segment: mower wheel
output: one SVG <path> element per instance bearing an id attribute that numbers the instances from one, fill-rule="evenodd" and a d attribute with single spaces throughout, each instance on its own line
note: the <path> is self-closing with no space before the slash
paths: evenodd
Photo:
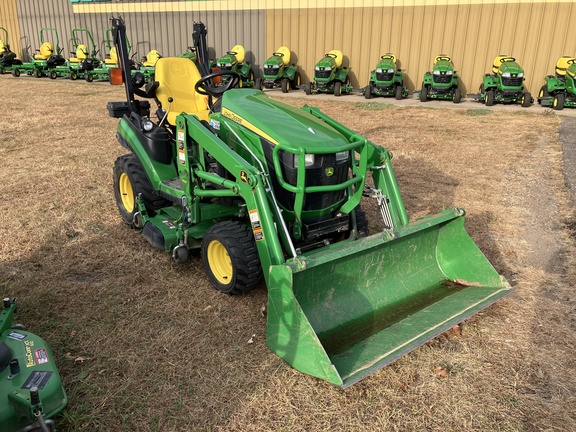
<path id="1" fill-rule="evenodd" d="M 423 83 L 422 88 L 420 95 L 420 101 L 422 102 L 426 102 L 428 99 L 427 94 L 428 96 L 428 90 L 427 88 Z"/>
<path id="2" fill-rule="evenodd" d="M 20 75 L 20 70 L 18 68 L 14 68 L 12 71 L 13 78 L 14 77 L 19 77 Z"/>
<path id="3" fill-rule="evenodd" d="M 295 71 L 293 80 L 292 81 L 292 88 L 297 89 L 301 86 L 301 76 L 299 72 L 297 71 Z"/>
<path id="4" fill-rule="evenodd" d="M 74 71 L 70 73 L 70 79 L 72 80 L 76 80 L 78 77 L 77 72 Z"/>
<path id="5" fill-rule="evenodd" d="M 487 90 L 486 93 L 485 105 L 488 106 L 493 106 L 495 98 L 495 95 L 494 90 Z"/>
<path id="6" fill-rule="evenodd" d="M 85 76 L 85 80 L 88 82 L 93 82 L 94 77 L 90 73 L 86 73 Z"/>
<path id="7" fill-rule="evenodd" d="M 543 85 L 540 90 L 538 96 L 538 102 L 541 103 L 543 98 L 547 98 L 551 96 L 550 95 L 547 89 L 547 85 Z"/>
<path id="8" fill-rule="evenodd" d="M 532 103 L 532 97 L 530 92 L 524 92 L 522 97 L 521 100 L 521 106 L 524 107 L 530 107 Z"/>
<path id="9" fill-rule="evenodd" d="M 402 98 L 402 91 L 403 89 L 401 85 L 397 85 L 395 89 L 395 99 L 397 100 L 401 100 Z"/>
<path id="10" fill-rule="evenodd" d="M 312 93 L 312 83 L 310 82 L 305 85 L 305 91 L 306 95 L 311 95 Z"/>
<path id="11" fill-rule="evenodd" d="M 49 77 L 50 75 L 50 79 L 55 79 L 57 78 L 57 74 L 56 71 L 51 71 Z"/>
<path id="12" fill-rule="evenodd" d="M 287 78 L 283 78 L 281 82 L 281 88 L 283 93 L 288 93 L 290 89 L 290 82 Z"/>
<path id="13" fill-rule="evenodd" d="M 263 82 L 262 78 L 257 78 L 255 82 L 255 88 L 260 89 L 258 90 L 263 90 L 264 86 L 263 87 Z"/>
<path id="14" fill-rule="evenodd" d="M 152 217 L 153 212 L 163 207 L 169 206 L 171 203 L 163 198 L 159 197 L 154 194 L 152 186 L 141 163 L 134 154 L 128 154 L 118 157 L 115 162 L 113 173 L 114 193 L 118 209 L 124 222 L 134 228 L 134 216 L 138 209 L 135 202 L 136 197 L 140 194 L 147 210 Z"/>
<path id="15" fill-rule="evenodd" d="M 34 76 L 37 78 L 41 78 L 42 76 L 42 74 L 40 70 L 36 69 L 34 71 Z"/>
<path id="16" fill-rule="evenodd" d="M 0 75 L 3 75 L 5 72 L 4 67 L 0 66 Z"/>
<path id="17" fill-rule="evenodd" d="M 341 96 L 342 92 L 341 87 L 341 83 L 338 81 L 337 80 L 334 84 L 334 89 L 333 91 L 335 96 Z"/>
<path id="18" fill-rule="evenodd" d="M 553 109 L 556 110 L 561 110 L 564 108 L 565 98 L 565 94 L 563 93 L 559 93 L 555 95 L 553 103 Z"/>
<path id="19" fill-rule="evenodd" d="M 372 97 L 372 84 L 369 84 L 369 85 L 365 87 L 364 92 L 365 99 L 371 99 Z"/>
<path id="20" fill-rule="evenodd" d="M 456 103 L 460 103 L 461 101 L 461 93 L 460 89 L 456 88 L 454 92 L 453 98 L 453 102 Z"/>
<path id="21" fill-rule="evenodd" d="M 247 226 L 237 221 L 223 221 L 212 226 L 203 237 L 201 253 L 203 266 L 212 284 L 221 292 L 232 295 L 245 293 L 255 288 L 262 278 L 262 269 L 253 234 Z"/>

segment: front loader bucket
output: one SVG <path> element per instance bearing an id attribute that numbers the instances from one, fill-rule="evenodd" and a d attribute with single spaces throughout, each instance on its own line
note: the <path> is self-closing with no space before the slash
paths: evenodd
<path id="1" fill-rule="evenodd" d="M 267 343 L 273 351 L 296 369 L 343 387 L 350 386 L 488 306 L 512 291 L 506 280 L 497 273 L 465 231 L 463 211 L 457 209 L 418 220 L 395 230 L 393 235 L 382 233 L 355 241 L 339 243 L 281 265 L 270 266 L 268 310 Z"/>

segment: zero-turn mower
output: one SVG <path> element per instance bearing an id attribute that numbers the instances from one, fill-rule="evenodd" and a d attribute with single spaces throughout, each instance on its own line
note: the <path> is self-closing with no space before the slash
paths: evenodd
<path id="1" fill-rule="evenodd" d="M 369 84 L 364 89 L 364 95 L 366 99 L 370 99 L 373 95 L 380 96 L 393 96 L 398 100 L 400 100 L 408 95 L 408 91 L 403 84 L 403 71 L 396 68 L 396 56 L 390 52 L 382 55 L 377 65 L 375 70 L 371 71 L 370 80 Z"/>
<path id="2" fill-rule="evenodd" d="M 296 369 L 345 388 L 395 360 L 511 292 L 511 287 L 493 268 L 464 229 L 464 210 L 456 208 L 409 222 L 391 164 L 391 153 L 313 107 L 296 108 L 271 98 L 258 89 L 233 89 L 240 76 L 234 71 L 219 71 L 202 77 L 194 63 L 182 58 L 161 58 L 156 65 L 155 81 L 146 84 L 127 70 L 114 72 L 113 83 L 125 83 L 127 101 L 107 103 L 110 115 L 119 119 L 116 139 L 128 151 L 116 160 L 113 171 L 114 192 L 121 219 L 157 248 L 171 254 L 175 261 L 185 263 L 191 251 L 199 250 L 204 269 L 211 283 L 223 293 L 240 294 L 254 289 L 263 278 L 268 288 L 267 346 Z M 369 236 L 366 216 L 360 205 L 363 198 L 373 200 L 384 231 Z M 114 18 L 115 42 L 123 65 L 128 63 L 123 21 Z M 226 85 L 212 86 L 211 80 L 227 75 Z M 150 98 L 158 105 L 155 110 L 150 107 Z"/>
<path id="3" fill-rule="evenodd" d="M 245 60 L 245 48 L 241 45 L 236 45 L 216 62 L 216 67 L 223 71 L 231 71 L 235 72 L 239 75 L 238 86 L 247 88 L 254 87 L 255 82 L 253 69 L 251 63 Z M 223 85 L 225 85 L 228 79 L 231 79 L 229 75 L 223 75 L 221 79 Z"/>
<path id="4" fill-rule="evenodd" d="M 461 102 L 461 91 L 458 87 L 459 82 L 457 73 L 454 69 L 454 66 L 450 57 L 444 54 L 441 54 L 435 57 L 432 71 L 426 72 L 423 79 L 422 88 L 420 95 L 420 101 L 425 102 L 430 99 L 451 100 L 455 103 Z"/>
<path id="5" fill-rule="evenodd" d="M 538 97 L 538 102 L 543 106 L 552 106 L 554 110 L 561 110 L 565 107 L 576 107 L 576 58 L 568 56 L 562 56 L 557 60 L 555 71 L 555 75 L 549 75 L 545 77 L 546 84 L 541 88 Z"/>
<path id="6" fill-rule="evenodd" d="M 314 70 L 314 81 L 306 84 L 305 89 L 307 96 L 314 92 L 329 93 L 334 93 L 335 96 L 339 96 L 343 93 L 351 93 L 352 87 L 350 84 L 349 71 L 347 67 L 342 67 L 343 55 L 341 51 L 337 50 L 332 50 L 316 63 Z"/>
<path id="7" fill-rule="evenodd" d="M 73 51 L 69 60 L 70 79 L 75 80 L 79 78 L 83 78 L 88 82 L 92 82 L 94 79 L 99 80 L 109 80 L 109 68 L 102 64 L 102 61 L 97 57 L 98 51 L 92 36 L 89 30 L 84 28 L 76 28 L 72 30 L 72 37 Z M 85 35 L 86 41 L 89 45 L 83 44 L 80 35 Z"/>
<path id="8" fill-rule="evenodd" d="M 264 88 L 271 89 L 276 86 L 280 86 L 283 93 L 287 93 L 292 89 L 296 89 L 300 87 L 301 83 L 301 79 L 296 63 L 290 63 L 291 57 L 291 51 L 287 46 L 282 46 L 275 52 L 264 62 L 263 69 L 263 77 L 256 79 L 255 87 L 261 90 Z"/>
<path id="9" fill-rule="evenodd" d="M 67 60 L 61 54 L 62 50 L 59 45 L 58 31 L 54 28 L 42 28 L 40 31 L 40 39 L 41 47 L 37 49 L 38 53 L 33 56 L 33 62 L 25 62 L 18 66 L 12 68 L 12 76 L 19 77 L 22 71 L 29 75 L 33 75 L 38 78 L 44 76 L 48 76 L 53 79 L 60 77 L 66 77 L 70 74 Z M 55 41 L 55 47 L 46 37 L 46 33 L 51 33 Z"/>
<path id="10" fill-rule="evenodd" d="M 0 75 L 12 71 L 13 67 L 18 66 L 22 64 L 22 62 L 13 51 L 11 51 L 8 38 L 8 32 L 4 27 L 0 27 L 0 29 L 4 34 L 4 39 L 0 38 Z"/>
<path id="11" fill-rule="evenodd" d="M 495 102 L 502 103 L 520 103 L 524 107 L 528 107 L 534 102 L 530 92 L 525 91 L 523 83 L 525 79 L 523 70 L 513 57 L 506 55 L 500 55 L 495 58 L 492 67 L 492 74 L 484 74 L 483 82 L 480 86 L 479 91 L 478 100 L 488 106 L 492 106 Z"/>
<path id="12" fill-rule="evenodd" d="M 62 410 L 67 405 L 67 397 L 50 348 L 46 342 L 36 335 L 25 330 L 23 325 L 13 323 L 14 317 L 17 307 L 15 299 L 4 298 L 2 309 L 0 313 L 0 401 L 0 431 L 5 432 L 52 432 L 56 430 L 52 418 Z"/>

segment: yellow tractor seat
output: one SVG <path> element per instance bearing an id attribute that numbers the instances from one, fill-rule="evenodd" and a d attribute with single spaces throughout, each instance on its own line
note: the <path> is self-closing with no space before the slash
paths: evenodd
<path id="1" fill-rule="evenodd" d="M 0 54 L 2 54 L 6 52 L 6 46 L 5 42 L 1 39 L 0 40 Z"/>
<path id="2" fill-rule="evenodd" d="M 118 64 L 118 59 L 116 47 L 112 47 L 109 54 L 110 58 L 105 58 L 105 64 L 110 65 L 114 65 Z"/>
<path id="3" fill-rule="evenodd" d="M 576 62 L 576 59 L 570 56 L 563 56 L 558 59 L 558 60 L 556 64 L 555 73 L 560 76 L 565 76 L 567 70 L 570 66 L 572 64 Z"/>
<path id="4" fill-rule="evenodd" d="M 334 57 L 335 61 L 336 67 L 339 68 L 342 66 L 343 59 L 343 55 L 341 51 L 339 50 L 332 50 L 326 55 L 329 56 Z"/>
<path id="5" fill-rule="evenodd" d="M 53 54 L 54 50 L 53 45 L 49 42 L 43 42 L 40 48 L 40 52 L 37 54 L 35 54 L 34 59 L 39 60 L 45 60 L 47 59 Z"/>
<path id="6" fill-rule="evenodd" d="M 242 64 L 244 62 L 245 58 L 245 50 L 243 46 L 241 45 L 235 45 L 231 50 L 229 53 L 235 56 L 238 64 Z"/>
<path id="7" fill-rule="evenodd" d="M 76 57 L 72 57 L 68 60 L 72 63 L 79 63 L 83 61 L 87 58 L 88 49 L 86 45 L 82 44 L 81 44 L 77 46 L 76 53 Z"/>
<path id="8" fill-rule="evenodd" d="M 282 46 L 278 48 L 278 50 L 274 53 L 276 54 L 277 53 L 282 55 L 281 57 L 283 61 L 284 66 L 288 66 L 290 63 L 291 52 L 289 48 L 286 46 Z"/>
<path id="9" fill-rule="evenodd" d="M 195 91 L 195 86 L 201 76 L 195 64 L 186 58 L 168 57 L 158 59 L 155 68 L 155 81 L 159 84 L 154 94 L 164 110 L 168 111 L 167 122 L 171 125 L 176 125 L 176 116 L 184 112 L 188 114 L 195 115 L 201 120 L 209 120 L 208 100 L 206 96 L 201 95 Z M 168 102 L 168 98 L 172 98 L 172 103 Z"/>
<path id="10" fill-rule="evenodd" d="M 435 64 L 440 61 L 444 60 L 447 61 L 451 61 L 451 60 L 450 56 L 443 54 L 439 54 L 441 55 L 436 56 L 434 60 L 434 64 Z"/>
<path id="11" fill-rule="evenodd" d="M 162 57 L 157 50 L 151 50 L 146 56 L 146 60 L 141 63 L 145 67 L 154 67 L 159 59 Z"/>
<path id="12" fill-rule="evenodd" d="M 391 53 L 386 53 L 380 57 L 382 58 L 380 59 L 390 59 L 392 60 L 394 64 L 396 64 L 397 56 Z"/>
<path id="13" fill-rule="evenodd" d="M 499 55 L 494 59 L 492 69 L 493 74 L 497 74 L 502 63 L 511 61 L 515 61 L 515 58 L 512 57 L 507 55 Z"/>

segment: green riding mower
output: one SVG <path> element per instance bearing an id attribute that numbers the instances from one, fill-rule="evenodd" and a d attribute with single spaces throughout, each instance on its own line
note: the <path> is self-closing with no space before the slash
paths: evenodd
<path id="1" fill-rule="evenodd" d="M 42 28 L 40 31 L 40 41 L 41 45 L 34 56 L 32 62 L 25 62 L 18 66 L 12 68 L 12 76 L 19 77 L 22 72 L 39 78 L 43 76 L 48 76 L 52 79 L 59 77 L 68 77 L 70 71 L 67 60 L 61 54 L 62 50 L 59 45 L 58 31 L 54 28 Z M 47 40 L 47 34 L 51 34 L 55 43 L 55 47 L 52 42 Z"/>
<path id="2" fill-rule="evenodd" d="M 77 28 L 72 30 L 72 35 L 73 51 L 69 60 L 70 79 L 75 80 L 79 78 L 83 78 L 88 82 L 92 82 L 94 79 L 99 80 L 109 80 L 109 68 L 104 65 L 101 60 L 97 57 L 98 51 L 91 33 L 88 29 L 82 28 Z M 85 36 L 86 42 L 90 44 L 90 47 L 83 43 L 82 44 L 81 35 Z"/>
<path id="3" fill-rule="evenodd" d="M 265 62 L 263 66 L 263 77 L 256 79 L 255 87 L 261 90 L 264 88 L 271 89 L 277 86 L 281 87 L 283 93 L 287 93 L 292 89 L 298 89 L 301 84 L 301 78 L 296 64 L 290 63 L 291 57 L 291 52 L 289 48 L 285 46 L 281 46 L 277 51 L 272 54 Z"/>
<path id="4" fill-rule="evenodd" d="M 52 418 L 61 411 L 67 405 L 67 397 L 50 348 L 46 342 L 36 335 L 25 330 L 23 325 L 13 323 L 14 317 L 17 307 L 15 299 L 4 298 L 2 309 L 0 313 L 0 398 L 2 402 L 0 406 L 0 431 L 5 432 L 52 432 L 56 430 Z"/>
<path id="5" fill-rule="evenodd" d="M 450 57 L 444 54 L 441 54 L 435 57 L 432 71 L 426 72 L 423 79 L 422 89 L 420 93 L 420 101 L 425 102 L 430 99 L 451 100 L 455 103 L 459 103 L 462 97 L 460 89 L 458 87 L 458 76 Z"/>
<path id="6" fill-rule="evenodd" d="M 21 66 L 22 62 L 13 51 L 11 51 L 8 38 L 8 32 L 4 27 L 0 27 L 0 29 L 4 35 L 4 39 L 0 38 L 0 74 L 3 74 L 7 72 L 11 72 L 14 67 Z"/>
<path id="7" fill-rule="evenodd" d="M 202 77 L 194 63 L 182 58 L 161 58 L 156 65 L 155 81 L 146 84 L 122 70 L 127 100 L 107 103 L 110 115 L 119 119 L 116 138 L 128 152 L 116 160 L 113 172 L 115 198 L 122 220 L 157 248 L 172 255 L 174 260 L 184 264 L 193 250 L 199 251 L 205 272 L 213 285 L 223 293 L 240 294 L 253 290 L 263 278 L 268 288 L 267 345 L 279 356 L 296 369 L 345 388 L 385 366 L 511 292 L 511 287 L 493 268 L 464 229 L 464 211 L 456 208 L 409 222 L 392 167 L 390 153 L 313 107 L 297 108 L 274 99 L 257 89 L 233 89 L 240 77 L 235 71 L 218 71 Z M 371 200 L 384 230 L 369 237 L 366 215 L 360 206 L 363 199 Z M 114 18 L 115 40 L 124 65 L 127 60 L 123 21 Z M 211 81 L 226 74 L 229 78 L 224 85 L 214 86 Z M 153 110 L 150 99 L 158 106 Z"/>
<path id="8" fill-rule="evenodd" d="M 373 95 L 380 96 L 393 96 L 398 100 L 400 100 L 408 95 L 408 90 L 403 84 L 403 70 L 397 69 L 396 64 L 397 57 L 391 53 L 387 53 L 382 55 L 377 65 L 375 70 L 371 71 L 370 80 L 369 84 L 364 89 L 364 95 L 366 99 L 370 99 Z"/>
<path id="9" fill-rule="evenodd" d="M 522 107 L 528 107 L 534 102 L 530 92 L 525 91 L 523 83 L 525 79 L 523 70 L 513 57 L 505 55 L 500 55 L 495 58 L 492 68 L 492 74 L 485 74 L 483 81 L 479 89 L 479 94 L 476 98 L 487 106 L 492 106 L 495 102 L 502 103 L 521 103 Z"/>
<path id="10" fill-rule="evenodd" d="M 332 50 L 316 63 L 314 70 L 314 81 L 306 84 L 305 89 L 307 96 L 314 92 L 327 93 L 332 93 L 336 96 L 339 96 L 343 93 L 349 93 L 353 90 L 350 84 L 349 71 L 346 67 L 342 67 L 343 55 L 341 51 L 337 50 Z"/>
<path id="11" fill-rule="evenodd" d="M 245 48 L 241 45 L 236 45 L 222 57 L 216 61 L 216 67 L 223 71 L 231 71 L 236 72 L 239 76 L 238 86 L 247 88 L 254 87 L 255 82 L 253 69 L 250 62 L 245 61 Z M 227 75 L 223 75 L 221 79 L 221 84 L 225 85 L 227 80 L 231 78 Z"/>
<path id="12" fill-rule="evenodd" d="M 538 97 L 538 101 L 542 106 L 551 107 L 555 110 L 561 110 L 565 107 L 576 107 L 576 58 L 568 56 L 562 56 L 557 60 L 555 71 L 555 75 L 549 75 L 545 77 L 546 84 L 541 88 Z"/>

